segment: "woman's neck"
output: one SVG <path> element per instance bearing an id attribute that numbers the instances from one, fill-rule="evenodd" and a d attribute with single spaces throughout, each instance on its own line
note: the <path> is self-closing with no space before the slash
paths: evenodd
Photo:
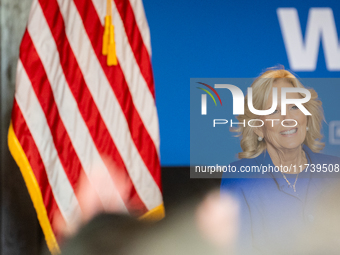
<path id="1" fill-rule="evenodd" d="M 302 148 L 302 145 L 294 149 L 281 149 L 275 148 L 271 145 L 267 143 L 267 150 L 271 158 L 274 165 L 279 167 L 280 171 L 282 171 L 287 174 L 294 174 L 298 173 L 303 169 L 305 168 L 304 164 L 307 164 L 307 161 L 306 156 Z M 285 170 L 289 170 L 287 171 L 283 171 L 283 167 Z"/>

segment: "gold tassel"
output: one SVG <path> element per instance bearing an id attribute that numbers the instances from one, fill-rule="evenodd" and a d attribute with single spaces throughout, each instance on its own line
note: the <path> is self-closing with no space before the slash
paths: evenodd
<path id="1" fill-rule="evenodd" d="M 111 16 L 106 16 L 105 19 L 105 28 L 103 37 L 103 41 L 102 54 L 104 55 L 108 55 L 109 36 L 110 27 L 111 21 Z"/>
<path id="2" fill-rule="evenodd" d="M 107 9 L 105 19 L 105 28 L 103 37 L 103 41 L 102 54 L 106 56 L 107 56 L 107 64 L 108 66 L 117 65 L 117 61 L 115 45 L 114 32 L 114 27 L 112 23 L 111 9 L 111 0 L 107 0 Z"/>
<path id="3" fill-rule="evenodd" d="M 110 38 L 108 47 L 108 51 L 107 64 L 108 66 L 117 65 L 117 61 L 115 45 L 114 36 L 114 27 L 111 23 L 110 25 Z"/>

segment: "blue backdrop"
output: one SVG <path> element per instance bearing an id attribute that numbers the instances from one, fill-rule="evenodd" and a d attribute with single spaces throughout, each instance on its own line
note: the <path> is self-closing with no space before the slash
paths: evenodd
<path id="1" fill-rule="evenodd" d="M 340 68 L 330 68 L 324 53 L 324 48 L 330 37 L 324 36 L 322 41 L 320 35 L 316 61 L 316 69 L 312 71 L 303 71 L 294 69 L 289 61 L 277 13 L 278 8 L 295 8 L 298 14 L 303 40 L 307 45 L 305 33 L 311 8 L 318 8 L 327 7 L 332 9 L 317 9 L 334 12 L 330 20 L 334 19 L 336 27 L 337 49 L 333 50 L 329 47 L 332 56 L 340 56 L 340 50 L 338 34 L 340 34 L 340 0 L 314 0 L 306 2 L 300 1 L 226 1 L 218 0 L 200 1 L 178 0 L 166 1 L 144 0 L 144 6 L 151 33 L 152 51 L 152 59 L 156 90 L 156 100 L 160 123 L 161 145 L 161 162 L 163 166 L 190 165 L 190 78 L 244 77 L 256 77 L 266 68 L 280 64 L 284 65 L 286 69 L 291 70 L 299 77 L 340 77 Z M 339 115 L 332 119 L 340 119 L 339 109 L 330 108 L 324 109 L 327 114 L 332 116 Z M 231 155 L 238 153 L 238 148 L 230 148 Z M 340 85 L 338 91 L 329 91 L 332 95 L 340 93 Z M 328 31 L 328 35 L 333 33 Z"/>

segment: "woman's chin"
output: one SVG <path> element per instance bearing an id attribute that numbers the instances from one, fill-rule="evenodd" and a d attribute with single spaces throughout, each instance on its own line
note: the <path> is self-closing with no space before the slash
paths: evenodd
<path id="1" fill-rule="evenodd" d="M 291 150 L 292 150 L 296 149 L 300 147 L 302 143 L 298 143 L 295 141 L 294 141 L 290 143 L 282 143 L 281 146 L 286 149 Z"/>
<path id="2" fill-rule="evenodd" d="M 284 137 L 280 137 L 280 143 L 282 147 L 289 149 L 294 149 L 300 147 L 303 142 L 303 141 L 299 135 L 295 134 L 295 135 L 286 136 Z"/>

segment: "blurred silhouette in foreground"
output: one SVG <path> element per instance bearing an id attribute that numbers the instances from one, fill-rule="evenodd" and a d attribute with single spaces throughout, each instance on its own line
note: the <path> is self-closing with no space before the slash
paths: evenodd
<path id="1" fill-rule="evenodd" d="M 131 217 L 126 214 L 105 213 L 92 207 L 98 205 L 96 199 L 89 199 L 87 204 L 84 208 L 88 209 L 88 223 L 84 220 L 80 225 L 71 230 L 75 232 L 67 232 L 68 236 L 61 247 L 62 254 L 68 255 L 75 254 L 90 255 L 99 254 L 103 255 L 110 254 L 143 254 L 147 255 L 160 254 L 234 254 L 234 245 L 237 234 L 238 222 L 238 206 L 235 200 L 229 195 L 225 195 L 221 197 L 218 191 L 214 191 L 209 193 L 197 206 L 195 202 L 189 202 L 175 210 L 163 220 L 159 222 L 142 221 Z M 90 197 L 96 197 L 91 194 Z"/>
<path id="2" fill-rule="evenodd" d="M 68 235 L 61 247 L 62 254 L 69 255 L 79 254 L 86 255 L 102 255 L 113 254 L 130 255 L 183 254 L 238 254 L 237 245 L 243 245 L 243 240 L 239 229 L 241 217 L 240 206 L 236 200 L 228 194 L 220 195 L 218 191 L 208 192 L 203 200 L 193 197 L 188 198 L 186 203 L 175 209 L 163 220 L 159 222 L 142 221 L 125 214 L 120 213 L 112 207 L 109 213 L 101 207 L 93 188 L 87 186 L 89 182 L 78 190 L 84 193 L 78 197 L 85 197 L 82 205 L 84 217 L 72 230 L 62 231 Z M 340 194 L 340 187 L 334 186 L 318 196 L 318 210 L 315 214 L 315 223 L 308 229 L 301 229 L 298 233 L 295 244 L 283 248 L 269 242 L 267 244 L 269 251 L 276 251 L 270 254 L 339 254 L 340 248 L 340 220 L 339 216 L 340 208 L 338 201 Z M 296 228 L 288 221 L 285 228 Z M 62 223 L 59 228 L 65 227 Z"/>
<path id="3" fill-rule="evenodd" d="M 61 246 L 62 254 L 69 255 L 119 254 L 124 255 L 154 255 L 159 254 L 166 255 L 174 254 L 178 255 L 185 254 L 253 254 L 251 253 L 240 253 L 238 246 L 245 245 L 245 240 L 241 235 L 242 217 L 241 201 L 237 201 L 229 193 L 221 194 L 217 191 L 206 192 L 205 198 L 201 200 L 200 195 L 188 196 L 185 203 L 174 209 L 162 221 L 154 222 L 138 220 L 122 210 L 120 202 L 114 200 L 119 198 L 109 198 L 110 204 L 104 205 L 97 194 L 98 190 L 92 187 L 92 181 L 103 182 L 101 176 L 93 177 L 90 183 L 86 178 L 82 178 L 79 184 L 77 196 L 82 209 L 82 218 L 73 225 L 67 227 L 62 220 L 55 220 L 54 227 L 65 236 Z M 340 208 L 338 201 L 340 194 L 340 186 L 330 186 L 328 190 L 318 195 L 317 203 L 318 209 L 314 214 L 315 220 L 309 229 L 298 229 L 289 221 L 283 221 L 282 226 L 286 229 L 291 229 L 298 232 L 294 244 L 282 247 L 267 241 L 268 254 L 339 254 L 340 248 L 340 220 L 339 216 Z M 106 192 L 104 184 L 101 192 Z"/>

